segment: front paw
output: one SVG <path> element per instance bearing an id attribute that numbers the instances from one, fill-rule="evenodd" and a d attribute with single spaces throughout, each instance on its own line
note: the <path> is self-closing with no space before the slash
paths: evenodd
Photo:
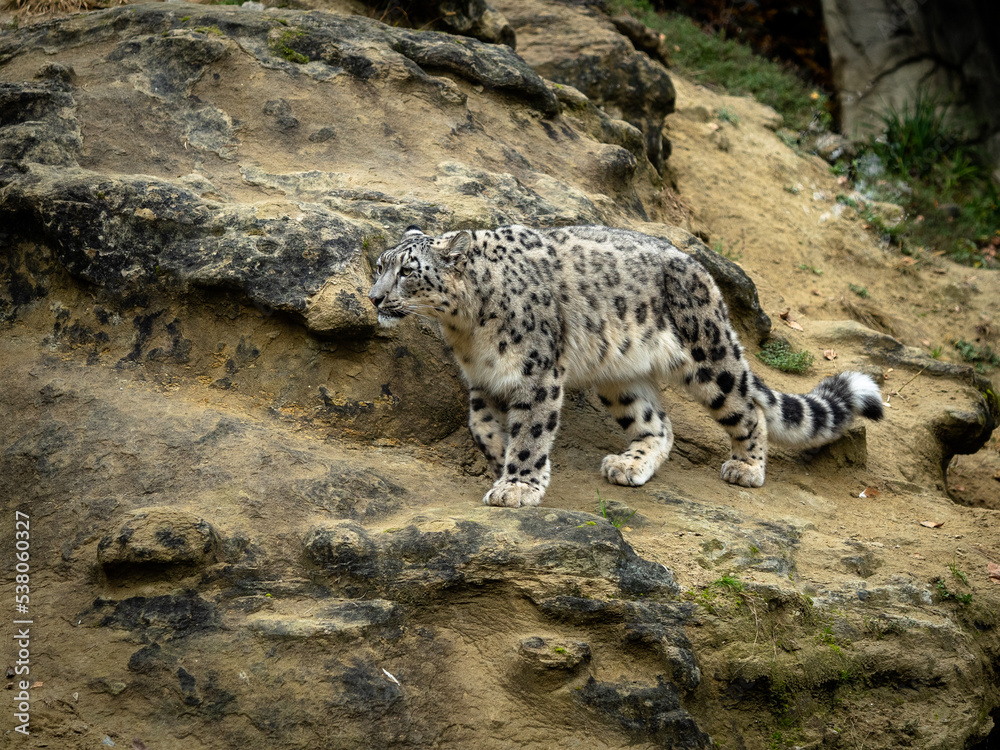
<path id="1" fill-rule="evenodd" d="M 504 507 L 519 507 L 536 506 L 540 504 L 544 494 L 544 490 L 532 485 L 520 482 L 497 482 L 489 492 L 483 498 L 483 504 Z"/>
<path id="2" fill-rule="evenodd" d="M 729 483 L 746 487 L 760 487 L 764 483 L 765 475 L 765 466 L 759 463 L 751 464 L 737 459 L 732 459 L 723 464 L 721 472 L 722 479 Z"/>

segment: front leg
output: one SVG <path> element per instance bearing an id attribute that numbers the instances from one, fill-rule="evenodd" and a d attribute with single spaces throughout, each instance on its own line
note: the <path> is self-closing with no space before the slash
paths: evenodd
<path id="1" fill-rule="evenodd" d="M 542 377 L 512 394 L 507 415 L 507 442 L 502 472 L 492 488 L 484 497 L 484 504 L 510 507 L 535 506 L 540 504 L 550 478 L 550 453 L 558 427 L 563 396 L 561 371 L 555 367 Z"/>
<path id="2" fill-rule="evenodd" d="M 506 404 L 493 399 L 481 388 L 471 387 L 470 395 L 469 427 L 473 440 L 485 456 L 491 473 L 494 479 L 499 479 L 502 475 L 505 463 L 507 440 L 506 413 L 507 409 Z"/>

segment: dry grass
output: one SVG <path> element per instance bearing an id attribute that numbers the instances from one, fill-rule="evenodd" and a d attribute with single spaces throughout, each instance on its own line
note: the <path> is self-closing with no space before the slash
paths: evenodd
<path id="1" fill-rule="evenodd" d="M 98 9 L 127 4 L 130 0 L 0 0 L 0 11 L 23 13 L 30 16 L 69 13 Z"/>

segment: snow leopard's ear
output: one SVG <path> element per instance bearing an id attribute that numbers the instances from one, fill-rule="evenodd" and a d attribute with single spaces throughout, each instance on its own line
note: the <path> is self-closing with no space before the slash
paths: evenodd
<path id="1" fill-rule="evenodd" d="M 412 235 L 422 235 L 424 234 L 420 228 L 416 225 L 410 225 L 405 229 L 404 233 L 404 237 Z"/>
<path id="2" fill-rule="evenodd" d="M 473 239 L 471 232 L 464 230 L 459 232 L 453 237 L 448 242 L 444 247 L 440 249 L 440 255 L 443 262 L 448 266 L 453 266 L 457 265 L 466 257 L 468 252 L 471 248 Z"/>

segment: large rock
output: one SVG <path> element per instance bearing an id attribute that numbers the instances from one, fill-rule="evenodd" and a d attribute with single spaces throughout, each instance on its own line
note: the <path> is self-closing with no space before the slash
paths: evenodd
<path id="1" fill-rule="evenodd" d="M 504 16 L 483 0 L 412 0 L 404 6 L 374 2 L 369 3 L 387 23 L 401 22 L 411 26 L 423 28 L 430 27 L 476 38 L 489 43 L 502 43 L 514 49 L 516 45 L 516 35 Z"/>
<path id="2" fill-rule="evenodd" d="M 98 561 L 105 570 L 126 571 L 134 572 L 143 569 L 160 569 L 172 566 L 199 565 L 215 562 L 219 549 L 218 535 L 209 523 L 192 514 L 168 508 L 149 507 L 132 515 L 114 533 L 103 538 L 98 547 Z"/>
<path id="3" fill-rule="evenodd" d="M 576 88 L 602 107 L 613 117 L 628 121 L 644 133 L 647 156 L 657 170 L 662 170 L 670 152 L 670 145 L 663 135 L 664 118 L 674 111 L 676 95 L 672 82 L 662 63 L 636 48 L 598 6 L 566 0 L 534 0 L 526 3 L 513 0 L 500 0 L 496 6 L 508 19 L 518 37 L 518 52 L 539 74 L 552 81 Z"/>
<path id="4" fill-rule="evenodd" d="M 0 297 L 0 318 L 14 319 L 23 305 L 45 296 L 69 274 L 108 294 L 98 307 L 67 306 L 54 326 L 54 340 L 67 347 L 88 346 L 93 362 L 123 347 L 118 367 L 154 367 L 164 376 L 196 377 L 216 388 L 263 394 L 278 408 L 302 408 L 342 430 L 375 431 L 387 437 L 440 439 L 463 423 L 460 386 L 431 328 L 408 328 L 364 360 L 369 378 L 356 377 L 368 341 L 382 341 L 366 298 L 373 259 L 412 223 L 432 231 L 515 222 L 536 225 L 592 223 L 619 225 L 656 220 L 655 179 L 638 130 L 601 110 L 577 90 L 547 82 L 508 48 L 449 35 L 392 28 L 367 18 L 327 14 L 159 4 L 124 8 L 31 26 L 1 39 L 3 118 L 0 130 L 0 214 L 6 218 L 8 292 Z M 193 331 L 179 305 L 192 296 L 252 308 L 260 324 L 227 342 L 203 326 Z M 262 350 L 302 335 L 290 320 L 302 323 L 339 352 L 332 370 L 310 351 L 299 350 L 294 371 L 262 371 L 255 363 Z M 121 134 L 139 129 L 150 144 Z M 690 237 L 680 231 L 673 241 L 683 247 Z M 51 63 L 49 53 L 61 50 L 61 63 Z"/>
<path id="5" fill-rule="evenodd" d="M 1000 48 L 993 30 L 1000 21 L 1000 15 L 993 4 L 964 0 L 956 3 L 936 0 L 903 4 L 891 1 L 823 0 L 823 11 L 829 41 L 835 85 L 840 106 L 842 133 L 852 138 L 863 138 L 879 133 L 881 115 L 893 110 L 901 113 L 921 95 L 954 106 L 954 125 L 983 127 L 981 132 L 970 133 L 987 141 L 996 163 L 1000 165 Z"/>
<path id="6" fill-rule="evenodd" d="M 119 367 L 154 366 L 164 374 L 195 376 L 217 388 L 272 394 L 275 407 L 304 408 L 347 429 L 375 430 L 389 437 L 443 437 L 461 424 L 459 384 L 430 328 L 412 328 L 378 348 L 381 365 L 366 359 L 369 378 L 357 378 L 361 353 L 376 332 L 366 295 L 373 259 L 411 223 L 431 231 L 519 222 L 528 224 L 619 223 L 649 219 L 642 197 L 651 191 L 650 170 L 628 125 L 612 120 L 585 101 L 565 118 L 556 92 L 508 48 L 435 33 L 393 28 L 361 16 L 157 4 L 40 23 L 1 38 L 0 210 L 6 250 L 0 262 L 10 281 L 0 299 L 0 317 L 7 320 L 72 276 L 110 295 L 95 307 L 67 306 L 53 334 L 61 346 L 88 346 L 94 361 L 124 345 Z M 203 327 L 193 332 L 179 306 L 194 295 L 229 309 L 209 317 L 216 323 L 249 307 L 262 325 L 225 342 Z M 315 356 L 315 340 L 298 350 L 295 371 L 261 372 L 254 363 L 262 350 L 300 336 L 289 320 L 302 322 L 338 352 L 332 369 Z M 386 419 L 402 409 L 409 417 Z"/>

